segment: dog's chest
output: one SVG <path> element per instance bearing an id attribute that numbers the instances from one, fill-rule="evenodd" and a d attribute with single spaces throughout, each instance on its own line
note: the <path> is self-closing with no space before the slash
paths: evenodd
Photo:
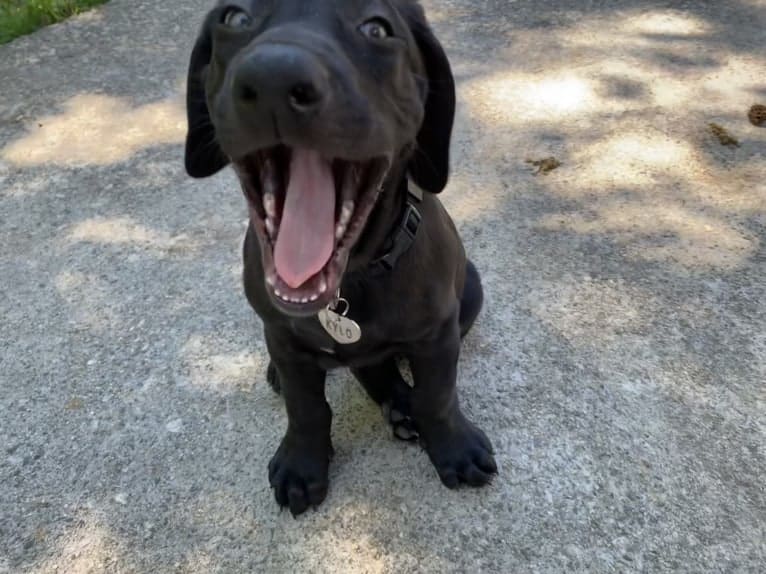
<path id="1" fill-rule="evenodd" d="M 327 369 L 343 366 L 361 366 L 379 361 L 400 350 L 396 340 L 387 321 L 374 316 L 367 318 L 355 317 L 350 310 L 345 317 L 334 313 L 328 316 L 323 314 L 314 317 L 295 319 L 291 321 L 291 329 L 304 346 L 317 353 L 317 358 L 322 368 Z M 352 331 L 355 326 L 358 331 L 358 341 Z"/>

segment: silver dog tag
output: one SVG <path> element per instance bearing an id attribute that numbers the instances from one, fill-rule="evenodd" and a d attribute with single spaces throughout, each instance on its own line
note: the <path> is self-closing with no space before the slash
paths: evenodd
<path id="1" fill-rule="evenodd" d="M 325 331 L 336 341 L 341 344 L 351 344 L 360 340 L 361 336 L 361 327 L 354 321 L 345 316 L 349 307 L 348 302 L 344 299 L 340 298 L 319 312 L 318 318 Z M 345 303 L 345 308 L 341 314 L 337 313 L 336 310 L 339 303 Z"/>

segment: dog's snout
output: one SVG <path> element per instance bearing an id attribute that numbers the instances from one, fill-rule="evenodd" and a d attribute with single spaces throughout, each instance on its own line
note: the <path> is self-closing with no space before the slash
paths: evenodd
<path id="1" fill-rule="evenodd" d="M 316 57 L 308 51 L 297 46 L 285 44 L 265 44 L 257 47 L 243 59 L 236 71 L 234 79 L 234 97 L 239 105 L 249 108 L 255 108 L 259 112 L 280 115 L 285 112 L 302 115 L 317 111 L 327 97 L 328 83 L 323 67 Z"/>

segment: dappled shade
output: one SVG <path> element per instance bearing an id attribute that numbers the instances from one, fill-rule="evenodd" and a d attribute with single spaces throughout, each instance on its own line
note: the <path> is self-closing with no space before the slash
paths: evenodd
<path id="1" fill-rule="evenodd" d="M 565 211 L 545 214 L 537 223 L 542 230 L 612 237 L 627 257 L 666 262 L 683 267 L 732 269 L 744 264 L 761 247 L 758 238 L 746 228 L 748 218 L 766 209 L 766 162 L 758 161 L 757 145 L 764 146 L 766 137 L 748 124 L 747 114 L 757 88 L 762 86 L 766 57 L 727 52 L 710 44 L 709 36 L 716 27 L 691 13 L 663 10 L 639 10 L 583 19 L 572 25 L 546 31 L 546 41 L 541 43 L 535 30 L 515 31 L 505 55 L 515 66 L 470 78 L 460 88 L 471 120 L 484 126 L 476 144 L 484 157 L 515 166 L 502 171 L 504 180 L 512 188 L 529 185 L 550 196 L 570 201 Z M 718 119 L 746 138 L 741 149 L 724 150 L 710 132 L 709 122 Z M 533 171 L 520 165 L 526 160 L 545 157 L 554 153 L 562 166 L 531 183 Z M 465 195 L 451 204 L 459 215 L 482 216 L 483 210 L 475 195 Z M 482 186 L 464 185 L 481 194 Z"/>

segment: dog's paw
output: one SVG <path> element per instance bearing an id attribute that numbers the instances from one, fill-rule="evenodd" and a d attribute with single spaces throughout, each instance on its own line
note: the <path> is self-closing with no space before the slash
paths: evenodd
<path id="1" fill-rule="evenodd" d="M 267 368 L 266 378 L 269 385 L 275 393 L 280 394 L 281 392 L 281 386 L 277 369 L 271 361 L 270 361 Z"/>
<path id="2" fill-rule="evenodd" d="M 449 488 L 455 488 L 461 484 L 477 487 L 487 485 L 497 473 L 497 466 L 494 458 L 492 445 L 484 432 L 462 416 L 458 423 L 430 429 L 427 440 L 423 440 L 424 446 L 442 481 Z"/>
<path id="3" fill-rule="evenodd" d="M 275 498 L 280 507 L 288 507 L 294 517 L 306 511 L 310 507 L 316 507 L 325 499 L 328 488 L 328 467 L 332 451 L 331 447 L 317 447 L 313 445 L 306 447 L 287 446 L 288 440 L 284 440 L 269 463 L 269 483 L 274 490 Z"/>
<path id="4" fill-rule="evenodd" d="M 387 401 L 381 405 L 382 412 L 385 419 L 392 427 L 394 437 L 400 440 L 411 442 L 418 440 L 419 434 L 415 422 L 410 415 L 408 404 L 400 403 L 395 400 L 391 401 Z"/>

